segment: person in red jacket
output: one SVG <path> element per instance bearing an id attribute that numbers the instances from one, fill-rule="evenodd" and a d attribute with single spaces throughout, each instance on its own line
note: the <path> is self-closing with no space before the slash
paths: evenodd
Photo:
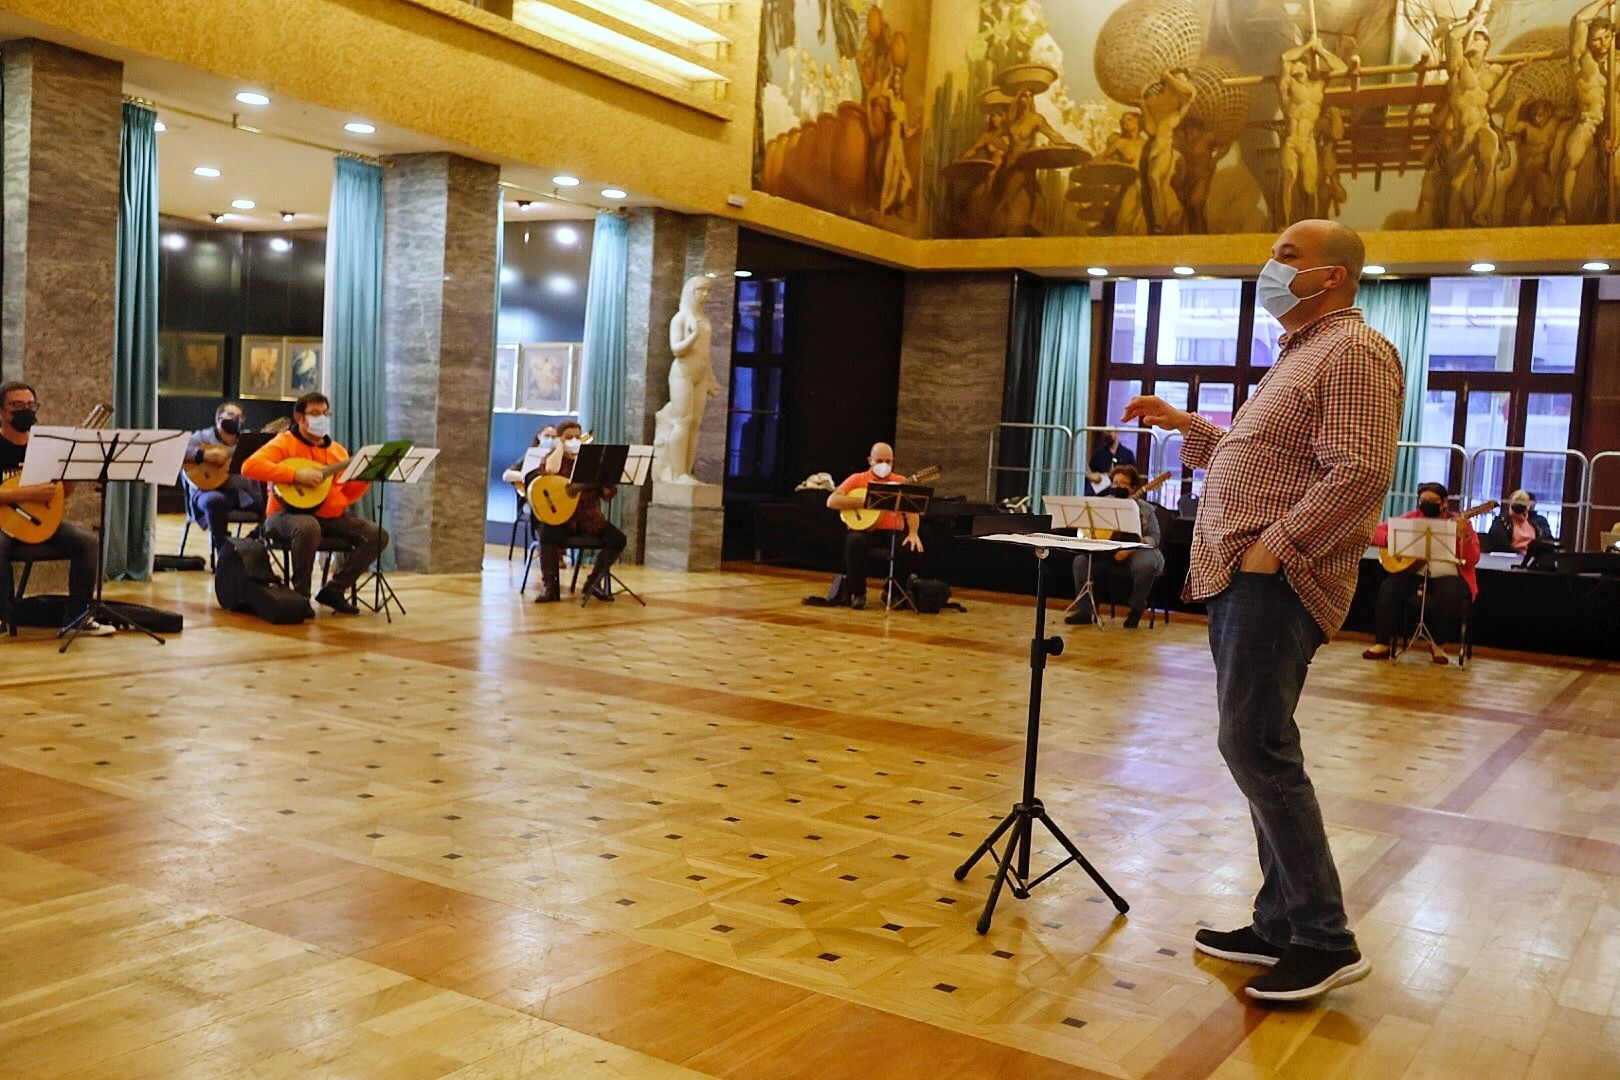
<path id="1" fill-rule="evenodd" d="M 313 599 L 337 612 L 352 615 L 359 610 L 349 597 L 359 579 L 389 543 L 389 533 L 349 510 L 365 493 L 370 484 L 359 481 L 333 485 L 323 502 L 312 510 L 300 510 L 284 505 L 271 486 L 265 532 L 267 538 L 286 543 L 291 550 L 293 588 L 307 599 L 310 595 L 313 566 L 319 543 L 326 537 L 339 536 L 351 538 L 357 546 L 343 561 L 342 567 Z M 243 462 L 242 475 L 271 484 L 294 484 L 315 488 L 323 481 L 322 466 L 348 460 L 348 451 L 331 437 L 330 399 L 316 391 L 302 395 L 294 405 L 292 425 Z M 290 463 L 299 459 L 316 464 L 299 467 Z"/>
<path id="2" fill-rule="evenodd" d="M 1406 621 L 1406 610 L 1421 588 L 1428 591 L 1427 618 L 1435 643 L 1431 654 L 1434 664 L 1450 663 L 1445 645 L 1460 638 L 1461 623 L 1479 589 L 1475 569 L 1481 557 L 1480 539 L 1466 519 L 1451 514 L 1447 508 L 1448 493 L 1444 485 L 1432 482 L 1420 485 L 1417 508 L 1400 516 L 1405 519 L 1422 518 L 1456 520 L 1458 563 L 1433 562 L 1426 575 L 1418 568 L 1388 576 L 1379 589 L 1375 620 L 1375 645 L 1363 652 L 1364 659 L 1387 659 L 1392 642 Z M 1370 542 L 1382 549 L 1388 545 L 1389 524 L 1385 521 L 1376 528 Z"/>

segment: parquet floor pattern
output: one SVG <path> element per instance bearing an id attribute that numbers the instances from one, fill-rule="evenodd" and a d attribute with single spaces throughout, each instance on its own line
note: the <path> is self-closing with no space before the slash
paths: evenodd
<path id="1" fill-rule="evenodd" d="M 626 569 L 650 605 L 536 606 L 515 595 L 519 568 L 493 547 L 483 575 L 395 578 L 409 615 L 320 619 L 285 629 L 217 611 L 201 575 L 169 575 L 114 591 L 185 612 L 189 627 L 160 648 L 135 635 L 80 642 L 63 658 L 41 630 L 1 645 L 0 788 L 0 1073 L 18 1079 L 223 1077 L 1605 1077 L 1620 1073 L 1620 667 L 1483 655 L 1467 671 L 1361 662 L 1359 642 L 1334 643 L 1317 658 L 1300 720 L 1371 978 L 1309 1007 L 1261 1011 L 1240 995 L 1251 969 L 1193 954 L 1195 928 L 1243 924 L 1257 879 L 1250 822 L 1213 746 L 1213 680 L 1201 623 L 1183 618 L 1153 631 L 1079 630 L 1048 670 L 1040 791 L 1053 815 L 1133 906 L 1121 919 L 1077 869 L 1063 871 L 1024 902 L 1004 895 L 990 935 L 974 933 L 991 863 L 958 884 L 950 873 L 1014 800 L 1022 773 L 1029 602 L 970 596 L 970 613 L 926 617 L 799 607 L 818 583 L 780 572 L 685 575 Z"/>

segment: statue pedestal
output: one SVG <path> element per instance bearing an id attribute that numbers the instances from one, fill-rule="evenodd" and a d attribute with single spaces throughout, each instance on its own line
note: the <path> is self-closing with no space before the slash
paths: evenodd
<path id="1" fill-rule="evenodd" d="M 715 484 L 696 484 L 654 483 L 647 515 L 644 563 L 652 568 L 685 571 L 712 571 L 719 570 L 723 527 L 722 487 Z"/>

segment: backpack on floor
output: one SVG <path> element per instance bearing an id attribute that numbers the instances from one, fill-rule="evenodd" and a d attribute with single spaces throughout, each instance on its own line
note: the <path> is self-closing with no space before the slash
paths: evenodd
<path id="1" fill-rule="evenodd" d="M 309 601 L 285 585 L 276 571 L 268 549 L 261 539 L 233 538 L 216 553 L 215 595 L 223 609 L 243 613 L 251 613 L 268 622 L 280 625 L 301 623 L 311 616 Z"/>
<path id="2" fill-rule="evenodd" d="M 958 611 L 967 610 L 961 605 L 950 601 L 950 585 L 940 579 L 922 578 L 914 574 L 908 580 L 907 589 L 919 614 L 937 614 L 947 608 Z"/>

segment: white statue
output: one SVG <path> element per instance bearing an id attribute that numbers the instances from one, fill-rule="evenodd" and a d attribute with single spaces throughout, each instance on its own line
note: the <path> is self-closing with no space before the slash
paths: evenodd
<path id="1" fill-rule="evenodd" d="M 653 478 L 657 482 L 691 485 L 703 483 L 692 474 L 697 458 L 699 432 L 706 398 L 718 394 L 722 388 L 712 369 L 710 355 L 711 324 L 701 311 L 712 283 L 705 275 L 689 277 L 684 284 L 679 309 L 670 323 L 670 345 L 674 358 L 669 374 L 669 400 L 655 415 Z"/>

